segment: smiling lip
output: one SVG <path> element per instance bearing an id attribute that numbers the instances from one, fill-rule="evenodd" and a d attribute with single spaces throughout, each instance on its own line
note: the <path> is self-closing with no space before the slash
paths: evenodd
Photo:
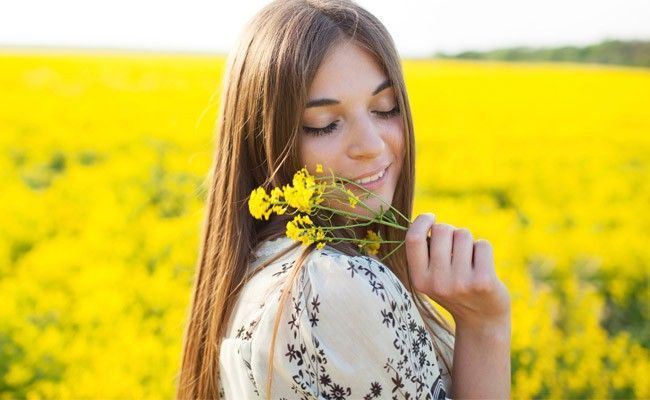
<path id="1" fill-rule="evenodd" d="M 382 185 L 385 181 L 389 172 L 389 169 L 392 164 L 390 164 L 383 169 L 386 169 L 382 177 L 374 181 L 367 183 L 362 184 L 358 183 L 353 184 L 351 183 L 346 184 L 347 187 L 353 190 L 355 189 L 359 190 L 359 187 L 355 185 L 361 186 L 367 189 L 375 189 Z M 364 176 L 372 176 L 383 170 L 380 170 L 376 172 L 371 174 L 367 174 Z M 356 180 L 364 178 L 363 176 L 355 179 Z"/>
<path id="2" fill-rule="evenodd" d="M 355 178 L 350 178 L 350 180 L 354 181 L 358 180 L 371 176 L 375 175 L 382 171 L 387 169 L 390 165 L 391 164 L 389 164 L 384 167 L 373 172 L 359 176 Z"/>

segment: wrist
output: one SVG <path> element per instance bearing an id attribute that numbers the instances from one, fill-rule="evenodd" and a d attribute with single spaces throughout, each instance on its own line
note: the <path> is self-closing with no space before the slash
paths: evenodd
<path id="1" fill-rule="evenodd" d="M 507 311 L 507 313 L 495 318 L 476 321 L 456 320 L 455 325 L 456 336 L 470 336 L 478 338 L 483 338 L 488 340 L 503 341 L 510 341 L 511 335 L 511 313 Z"/>

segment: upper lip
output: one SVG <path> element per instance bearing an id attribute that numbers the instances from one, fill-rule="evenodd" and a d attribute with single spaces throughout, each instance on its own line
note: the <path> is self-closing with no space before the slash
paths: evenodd
<path id="1" fill-rule="evenodd" d="M 356 181 L 361 179 L 375 175 L 384 170 L 388 168 L 391 164 L 390 163 L 386 165 L 385 166 L 375 170 L 372 172 L 367 173 L 351 179 L 352 181 Z"/>

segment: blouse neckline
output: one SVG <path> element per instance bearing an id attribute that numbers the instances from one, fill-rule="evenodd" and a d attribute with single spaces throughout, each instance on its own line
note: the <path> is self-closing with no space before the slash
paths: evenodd
<path id="1" fill-rule="evenodd" d="M 265 240 L 259 244 L 258 248 L 255 253 L 259 257 L 264 258 L 272 254 L 277 252 L 280 248 L 285 248 L 295 242 L 290 238 L 285 235 L 269 240 Z"/>
<path id="2" fill-rule="evenodd" d="M 260 258 L 264 258 L 277 252 L 282 249 L 287 248 L 294 243 L 298 243 L 285 235 L 272 239 L 268 239 L 259 244 L 257 250 L 255 251 L 255 255 Z M 373 255 L 364 255 L 378 262 L 383 263 L 377 256 Z"/>

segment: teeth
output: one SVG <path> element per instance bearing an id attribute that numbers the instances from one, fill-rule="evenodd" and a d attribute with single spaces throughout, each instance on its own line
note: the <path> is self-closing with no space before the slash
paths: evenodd
<path id="1" fill-rule="evenodd" d="M 363 184 L 367 183 L 380 179 L 384 174 L 386 170 L 384 170 L 379 173 L 375 175 L 358 180 L 354 181 L 356 183 Z"/>

